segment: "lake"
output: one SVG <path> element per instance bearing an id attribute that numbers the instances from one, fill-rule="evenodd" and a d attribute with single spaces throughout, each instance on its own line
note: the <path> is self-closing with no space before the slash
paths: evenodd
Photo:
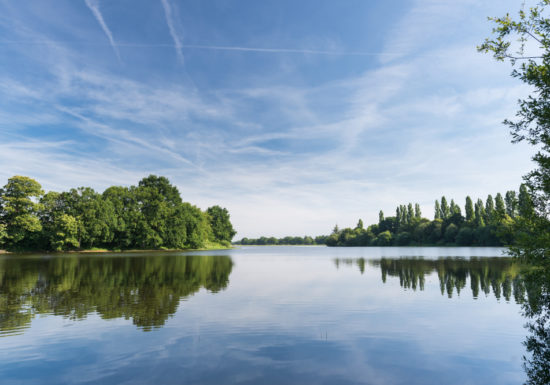
<path id="1" fill-rule="evenodd" d="M 520 384 L 527 379 L 521 365 L 526 334 L 520 303 L 525 291 L 519 273 L 519 267 L 498 248 L 393 248 L 261 247 L 250 246 L 231 250 L 181 253 L 68 254 L 20 255 L 0 256 L 0 384 L 12 384 L 458 384 Z"/>

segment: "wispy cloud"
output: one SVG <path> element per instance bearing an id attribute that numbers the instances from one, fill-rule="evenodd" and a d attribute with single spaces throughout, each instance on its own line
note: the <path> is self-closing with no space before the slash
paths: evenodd
<path id="1" fill-rule="evenodd" d="M 178 59 L 183 63 L 184 59 L 182 48 L 182 43 L 174 25 L 173 14 L 172 7 L 168 0 L 161 0 L 163 7 L 166 19 L 167 24 L 175 46 Z"/>
<path id="2" fill-rule="evenodd" d="M 507 83 L 509 68 L 499 67 L 475 51 L 475 43 L 451 40 L 442 44 L 427 45 L 421 38 L 425 34 L 436 40 L 439 24 L 413 23 L 415 17 L 426 14 L 446 20 L 446 13 L 469 14 L 458 3 L 448 8 L 422 0 L 401 22 L 412 27 L 404 33 L 401 25 L 388 25 L 386 51 L 376 52 L 377 46 L 357 45 L 373 52 L 348 49 L 320 50 L 285 48 L 293 43 L 272 39 L 249 40 L 250 46 L 231 45 L 231 39 L 215 40 L 215 36 L 205 37 L 228 45 L 185 45 L 179 37 L 176 5 L 165 0 L 155 22 L 163 26 L 166 18 L 174 42 L 150 45 L 143 35 L 130 34 L 131 22 L 123 36 L 145 43 L 94 42 L 97 29 L 94 25 L 70 42 L 63 39 L 74 35 L 74 24 L 68 23 L 61 34 L 29 21 L 23 7 L 12 7 L 0 28 L 6 35 L 0 51 L 13 68 L 1 71 L 0 77 L 0 138 L 0 180 L 17 173 L 29 175 L 57 190 L 86 184 L 99 190 L 113 184 L 133 184 L 147 173 L 163 174 L 179 187 L 184 199 L 205 208 L 216 203 L 228 207 L 240 236 L 312 234 L 327 233 L 335 223 L 352 227 L 360 216 L 368 223 L 376 220 L 379 208 L 390 214 L 397 204 L 418 200 L 427 216 L 433 208 L 433 200 L 443 194 L 460 201 L 465 195 L 480 196 L 516 187 L 523 173 L 530 168 L 528 149 L 511 145 L 500 121 L 515 111 L 516 99 L 525 93 L 511 81 Z M 105 65 L 104 52 L 95 46 L 117 47 L 162 48 L 127 50 L 137 58 L 120 73 Z M 205 55 L 189 55 L 184 58 L 201 86 L 194 88 L 186 83 L 179 66 L 172 67 L 173 49 L 183 58 L 182 49 L 204 50 Z M 372 60 L 367 56 L 390 56 L 400 50 L 408 55 L 392 61 Z M 86 0 L 89 8 L 104 28 L 97 1 Z M 29 79 L 30 70 L 18 71 L 22 61 L 38 75 Z M 206 55 L 208 50 L 236 52 L 232 55 Z M 89 10 L 81 6 L 73 8 L 89 20 Z M 165 32 L 161 30 L 150 41 L 162 41 Z M 14 20 L 20 20 L 22 29 L 8 28 Z M 290 64 L 287 72 L 279 60 Z M 45 45 L 28 48 L 24 43 Z M 305 47 L 320 47 L 316 45 L 296 43 Z M 271 220 L 258 223 L 258 216 Z"/>
<path id="3" fill-rule="evenodd" d="M 119 51 L 112 34 L 103 17 L 99 9 L 99 0 L 85 0 L 85 2 L 89 9 L 90 9 L 100 25 L 102 29 L 108 38 L 111 46 L 120 62 L 121 59 Z"/>

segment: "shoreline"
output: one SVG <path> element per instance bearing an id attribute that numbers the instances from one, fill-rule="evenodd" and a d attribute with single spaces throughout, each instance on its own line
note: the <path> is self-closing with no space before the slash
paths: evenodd
<path id="1" fill-rule="evenodd" d="M 0 255 L 29 254 L 37 253 L 54 254 L 88 254 L 115 253 L 119 254 L 128 253 L 166 252 L 166 253 L 173 252 L 186 252 L 201 251 L 224 250 L 230 250 L 236 247 L 221 247 L 214 247 L 182 249 L 135 249 L 123 250 L 95 249 L 76 250 L 58 251 L 31 250 L 19 251 L 14 252 L 5 250 L 0 250 Z"/>

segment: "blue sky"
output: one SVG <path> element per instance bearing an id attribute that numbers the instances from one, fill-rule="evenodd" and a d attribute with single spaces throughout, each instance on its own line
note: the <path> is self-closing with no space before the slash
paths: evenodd
<path id="1" fill-rule="evenodd" d="M 100 191 L 111 185 L 131 185 L 150 173 L 167 176 L 180 190 L 184 199 L 204 209 L 216 203 L 228 208 L 240 236 L 326 234 L 335 225 L 354 226 L 360 217 L 369 224 L 376 221 L 380 209 L 391 215 L 399 203 L 419 202 L 426 217 L 433 214 L 433 200 L 444 195 L 462 204 L 465 196 L 480 197 L 517 188 L 523 175 L 534 166 L 529 160 L 533 150 L 524 144 L 512 145 L 502 120 L 515 115 L 517 100 L 530 90 L 509 75 L 511 67 L 475 50 L 492 29 L 486 18 L 518 10 L 520 1 L 397 1 L 335 0 L 267 1 L 233 0 L 47 0 L 0 0 L 0 184 L 13 175 L 28 175 L 40 181 L 45 189 L 58 191 L 85 185 Z"/>

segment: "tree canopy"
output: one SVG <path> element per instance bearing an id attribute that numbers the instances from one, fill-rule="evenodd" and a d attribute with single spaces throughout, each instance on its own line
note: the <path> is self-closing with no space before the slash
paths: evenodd
<path id="1" fill-rule="evenodd" d="M 124 187 L 114 186 L 108 188 L 101 194 L 88 187 L 73 188 L 64 192 L 44 192 L 38 182 L 28 177 L 13 176 L 0 191 L 0 248 L 12 250 L 52 250 L 56 251 L 99 248 L 122 250 L 133 249 L 173 249 L 200 248 L 216 245 L 228 246 L 235 233 L 227 209 L 216 206 L 204 211 L 189 203 L 182 201 L 179 191 L 166 177 L 151 175 L 139 181 L 137 186 Z"/>

